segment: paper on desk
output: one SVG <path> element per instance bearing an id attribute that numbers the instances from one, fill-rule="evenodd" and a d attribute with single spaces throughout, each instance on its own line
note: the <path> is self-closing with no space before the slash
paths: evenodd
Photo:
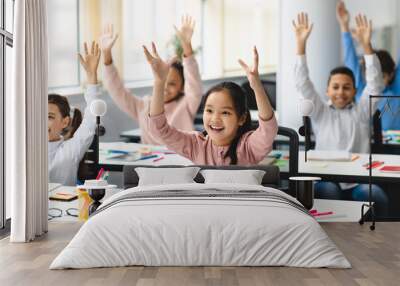
<path id="1" fill-rule="evenodd" d="M 326 168 L 328 165 L 328 163 L 320 161 L 308 161 L 304 163 L 306 164 L 306 165 L 310 167 L 317 168 Z"/>
<path id="2" fill-rule="evenodd" d="M 344 151 L 338 151 L 328 150 L 330 151 L 324 150 L 311 150 L 309 151 L 308 152 L 308 158 L 309 160 L 322 161 L 351 161 L 352 159 L 352 153 Z"/>

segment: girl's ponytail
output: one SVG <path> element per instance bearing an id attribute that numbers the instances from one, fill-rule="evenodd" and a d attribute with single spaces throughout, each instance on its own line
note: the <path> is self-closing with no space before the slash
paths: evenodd
<path id="1" fill-rule="evenodd" d="M 68 131 L 68 136 L 69 138 L 73 137 L 74 134 L 79 127 L 82 121 L 82 115 L 81 111 L 77 108 L 74 108 L 73 110 L 73 114 L 71 120 L 72 120 Z"/>

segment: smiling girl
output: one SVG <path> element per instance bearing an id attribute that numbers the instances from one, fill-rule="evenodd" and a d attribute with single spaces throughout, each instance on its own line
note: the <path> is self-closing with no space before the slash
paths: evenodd
<path id="1" fill-rule="evenodd" d="M 251 130 L 251 124 L 249 111 L 247 107 L 246 96 L 244 92 L 237 84 L 230 82 L 224 82 L 210 89 L 205 96 L 205 107 L 203 115 L 204 132 L 188 132 L 180 131 L 169 125 L 166 119 L 164 111 L 162 90 L 166 80 L 169 67 L 159 56 L 153 42 L 152 47 L 152 54 L 144 47 L 146 57 L 152 69 L 155 80 L 153 94 L 150 105 L 149 128 L 154 135 L 159 137 L 168 148 L 189 159 L 196 164 L 213 165 L 251 165 L 259 163 L 271 151 L 273 141 L 277 133 L 278 127 L 273 111 L 259 77 L 258 70 L 258 52 L 254 47 L 254 66 L 250 67 L 240 59 L 239 62 L 246 73 L 251 86 L 255 93 L 259 114 L 259 127 L 255 130 Z"/>

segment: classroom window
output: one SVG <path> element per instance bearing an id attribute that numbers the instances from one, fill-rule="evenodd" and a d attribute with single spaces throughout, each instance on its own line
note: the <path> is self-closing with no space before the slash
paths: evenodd
<path id="1" fill-rule="evenodd" d="M 122 28 L 124 32 L 123 47 L 123 68 L 125 81 L 143 81 L 152 79 L 151 71 L 145 59 L 142 46 L 143 44 L 150 45 L 151 41 L 155 42 L 162 57 L 166 58 L 174 56 L 174 48 L 172 40 L 175 33 L 173 25 L 179 27 L 182 15 L 186 13 L 192 16 L 196 21 L 195 31 L 192 41 L 194 49 L 201 50 L 201 30 L 202 22 L 201 13 L 202 1 L 198 0 L 183 1 L 181 0 L 171 0 L 167 1 L 163 0 L 144 1 L 138 0 L 123 0 L 123 19 Z M 198 54 L 198 59 L 202 56 Z"/>
<path id="2" fill-rule="evenodd" d="M 224 0 L 223 13 L 223 29 L 224 33 L 223 61 L 224 59 L 223 71 L 224 75 L 235 74 L 238 72 L 242 73 L 240 65 L 238 63 L 238 57 L 245 59 L 251 64 L 252 60 L 252 49 L 255 44 L 260 54 L 259 64 L 260 72 L 273 68 L 277 64 L 278 52 L 278 11 L 279 4 L 278 0 L 263 1 L 261 0 L 251 0 L 247 1 L 237 0 Z"/>
<path id="3" fill-rule="evenodd" d="M 187 13 L 197 20 L 192 44 L 197 53 L 196 57 L 199 63 L 203 79 L 213 79 L 228 76 L 244 75 L 237 61 L 238 56 L 251 63 L 252 59 L 252 47 L 257 44 L 260 54 L 260 73 L 276 72 L 278 53 L 279 0 L 251 0 L 247 1 L 237 0 L 110 0 L 95 1 L 89 0 L 73 1 L 53 0 L 48 2 L 49 44 L 49 88 L 66 87 L 80 88 L 85 79 L 83 70 L 79 65 L 76 55 L 81 50 L 84 41 L 98 40 L 105 24 L 113 23 L 115 32 L 120 36 L 113 49 L 113 61 L 123 79 L 129 87 L 134 87 L 150 85 L 152 81 L 152 74 L 143 54 L 142 44 L 150 45 L 152 40 L 156 43 L 161 56 L 168 57 L 173 55 L 173 47 L 170 43 L 174 33 L 173 24 L 179 26 L 181 15 Z M 99 68 L 99 79 L 102 74 L 102 64 Z"/>
<path id="4" fill-rule="evenodd" d="M 84 75 L 78 61 L 76 54 L 82 50 L 83 41 L 90 42 L 94 40 L 98 40 L 102 33 L 103 28 L 106 24 L 113 23 L 115 32 L 119 34 L 119 38 L 113 49 L 113 60 L 124 80 L 130 82 L 140 82 L 152 80 L 151 71 L 146 62 L 141 45 L 156 41 L 160 52 L 164 56 L 172 56 L 172 46 L 168 45 L 174 33 L 173 25 L 179 25 L 181 15 L 186 12 L 196 19 L 196 32 L 193 39 L 193 45 L 195 49 L 201 50 L 201 12 L 202 0 L 155 0 L 147 1 L 133 0 L 75 1 L 53 0 L 48 2 L 49 56 L 49 89 L 57 89 L 67 87 L 79 87 L 85 80 Z M 102 75 L 100 65 L 99 75 Z M 198 53 L 198 58 L 202 56 Z"/>
<path id="5" fill-rule="evenodd" d="M 77 56 L 78 48 L 78 41 L 79 37 L 78 28 L 79 21 L 78 20 L 78 1 L 55 0 L 47 1 L 48 20 L 49 56 L 49 73 L 48 75 L 49 87 L 55 88 L 79 86 L 79 65 Z"/>

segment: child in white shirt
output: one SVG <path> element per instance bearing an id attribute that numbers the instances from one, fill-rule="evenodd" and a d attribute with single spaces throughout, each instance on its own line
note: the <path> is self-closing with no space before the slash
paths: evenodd
<path id="1" fill-rule="evenodd" d="M 302 97 L 313 101 L 314 109 L 310 116 L 316 140 L 316 150 L 344 150 L 350 152 L 369 153 L 369 95 L 378 95 L 382 93 L 384 86 L 380 63 L 371 46 L 371 37 L 372 23 L 364 16 L 359 15 L 356 17 L 357 27 L 356 32 L 365 53 L 366 73 L 367 84 L 359 103 L 355 105 L 354 100 L 356 93 L 354 76 L 351 70 L 345 67 L 339 67 L 332 70 L 330 76 L 326 93 L 330 100 L 326 104 L 316 91 L 309 77 L 306 59 L 306 43 L 313 25 L 309 25 L 307 13 L 299 13 L 297 23 L 293 21 L 297 44 L 297 53 L 298 57 L 295 69 L 295 77 L 296 87 Z M 350 199 L 368 201 L 368 185 L 346 184 L 341 183 L 340 187 L 336 184 L 328 182 L 320 182 L 315 185 L 316 197 L 334 199 Z M 388 200 L 384 191 L 380 187 L 373 185 L 373 199 L 381 210 L 381 214 L 386 213 Z M 372 108 L 376 110 L 379 100 L 375 97 L 372 101 Z"/>
<path id="2" fill-rule="evenodd" d="M 76 185 L 79 164 L 92 141 L 95 133 L 96 124 L 96 120 L 89 110 L 91 102 L 99 96 L 99 88 L 97 78 L 97 69 L 100 57 L 100 50 L 97 44 L 93 42 L 89 53 L 86 42 L 84 45 L 85 51 L 85 56 L 79 55 L 80 62 L 87 74 L 87 88 L 84 96 L 87 104 L 83 117 L 78 109 L 71 110 L 71 108 L 66 97 L 55 94 L 50 94 L 48 98 L 48 148 L 49 182 L 54 183 L 59 183 L 63 185 L 72 186 Z"/>

